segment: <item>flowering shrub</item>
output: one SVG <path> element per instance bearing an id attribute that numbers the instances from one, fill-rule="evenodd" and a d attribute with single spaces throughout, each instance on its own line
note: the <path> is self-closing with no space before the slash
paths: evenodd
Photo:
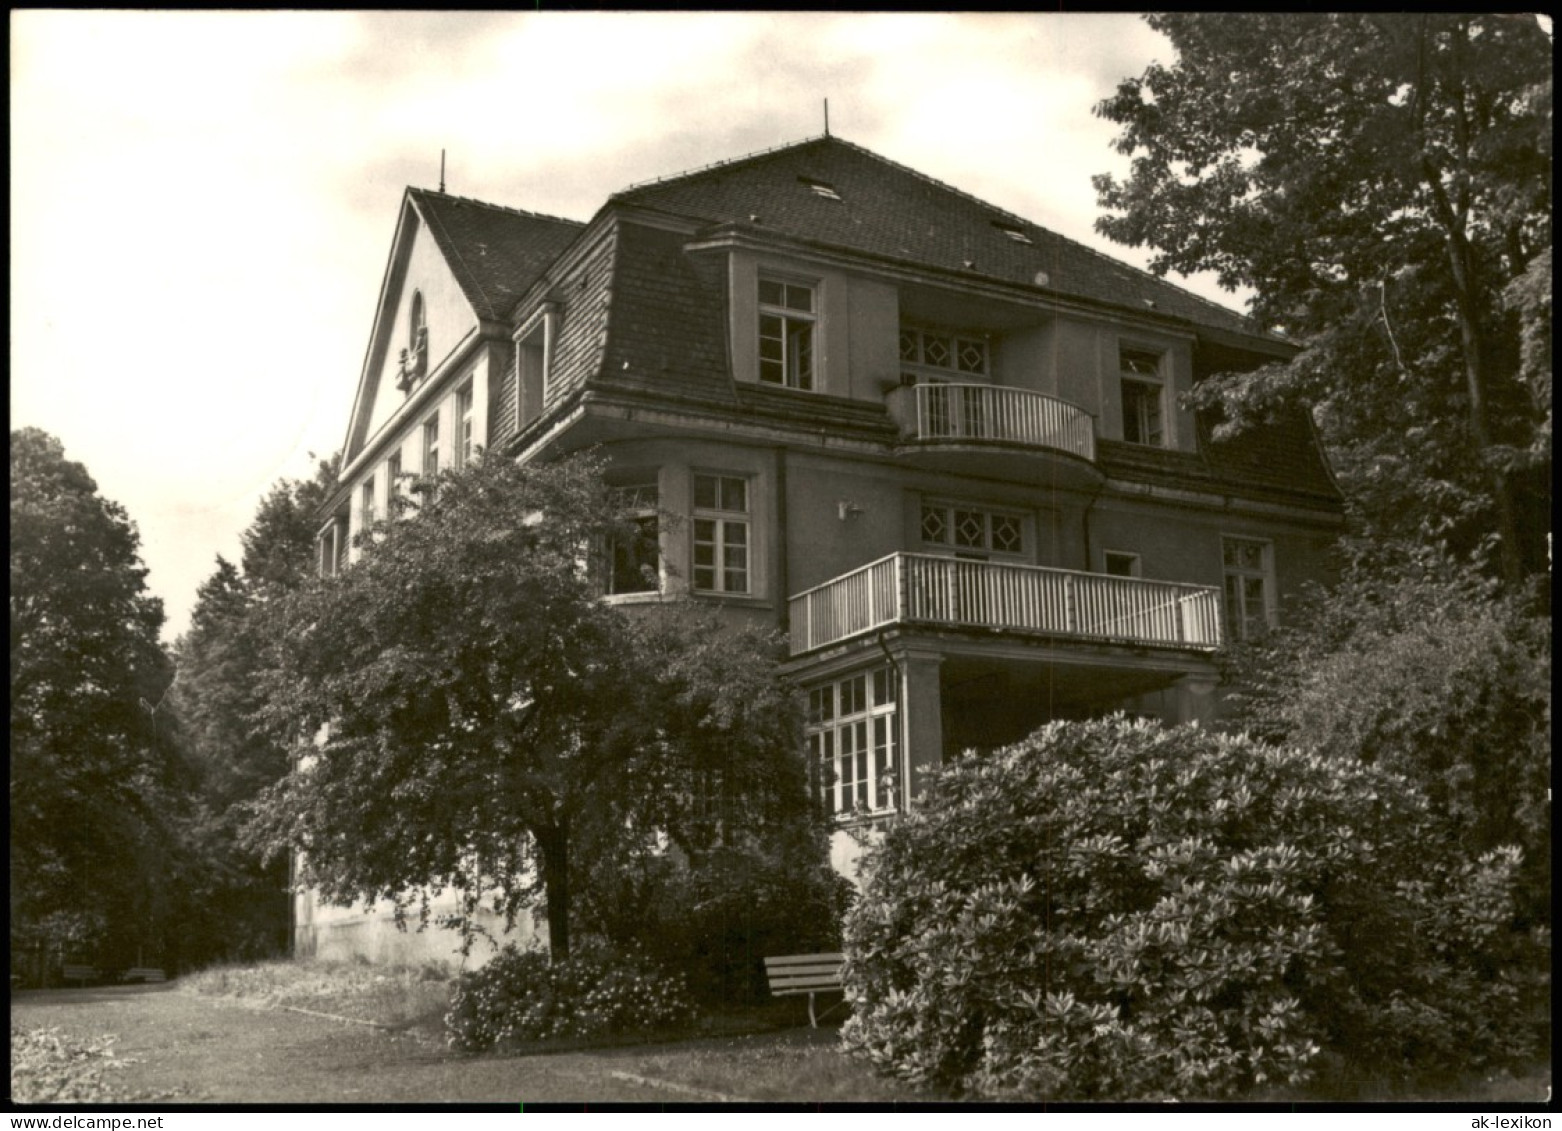
<path id="1" fill-rule="evenodd" d="M 1472 864 L 1449 858 L 1424 798 L 1402 778 L 1361 764 L 1211 733 L 1116 720 L 1048 726 L 1015 747 L 943 768 L 921 806 L 893 826 L 869 858 L 866 890 L 847 922 L 845 988 L 855 1013 L 842 1032 L 845 1044 L 910 1082 L 999 1098 L 1054 1099 L 1221 1098 L 1270 1084 L 1301 1084 L 1325 1049 L 1340 1049 L 1370 1071 L 1478 1065 L 1518 1051 L 1497 1025 L 1514 998 L 1505 989 L 1516 853 L 1494 853 Z"/>
<path id="2" fill-rule="evenodd" d="M 669 975 L 642 957 L 580 954 L 554 964 L 544 951 L 520 951 L 510 945 L 482 968 L 459 977 L 445 1021 L 450 1047 L 469 1052 L 521 1043 L 565 1039 L 588 1039 L 646 1031 L 687 1023 L 693 1017 L 693 1006 L 682 980 Z"/>

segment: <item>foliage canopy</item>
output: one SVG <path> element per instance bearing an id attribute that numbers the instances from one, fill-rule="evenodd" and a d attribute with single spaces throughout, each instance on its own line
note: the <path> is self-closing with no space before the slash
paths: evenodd
<path id="1" fill-rule="evenodd" d="M 1215 271 L 1225 286 L 1254 288 L 1253 317 L 1305 345 L 1294 360 L 1202 383 L 1194 399 L 1224 413 L 1224 428 L 1239 428 L 1297 398 L 1313 405 L 1355 513 L 1367 533 L 1477 549 L 1493 536 L 1506 583 L 1543 568 L 1550 465 L 1551 42 L 1532 17 L 1490 14 L 1183 14 L 1146 17 L 1176 47 L 1177 63 L 1152 66 L 1096 108 L 1123 129 L 1116 147 L 1134 157 L 1128 178 L 1096 177 L 1104 234 L 1127 245 L 1153 245 L 1155 271 Z"/>
<path id="2" fill-rule="evenodd" d="M 13 943 L 39 941 L 88 950 L 110 938 L 132 965 L 137 945 L 155 946 L 168 923 L 169 877 L 178 867 L 173 817 L 187 778 L 156 712 L 172 674 L 157 638 L 163 621 L 162 603 L 147 593 L 137 530 L 121 505 L 103 498 L 84 466 L 67 458 L 58 439 L 29 427 L 11 434 L 11 570 L 10 574 L 11 690 L 10 772 L 11 908 Z"/>
<path id="3" fill-rule="evenodd" d="M 311 480 L 281 480 L 264 496 L 249 527 L 242 533 L 242 569 L 219 556 L 213 574 L 199 588 L 190 628 L 174 646 L 178 673 L 168 701 L 178 719 L 181 742 L 195 776 L 187 836 L 198 863 L 183 880 L 192 909 L 185 922 L 185 960 L 255 958 L 285 951 L 288 939 L 287 860 L 266 863 L 239 843 L 243 806 L 288 773 L 290 748 L 261 730 L 257 716 L 263 704 L 259 676 L 265 661 L 265 627 L 275 602 L 307 581 L 313 572 L 316 513 L 336 480 L 336 460 L 321 461 Z"/>
<path id="4" fill-rule="evenodd" d="M 756 633 L 725 629 L 685 606 L 617 608 L 600 600 L 591 560 L 607 539 L 634 536 L 594 460 L 581 457 L 542 467 L 489 458 L 418 484 L 402 507 L 361 540 L 358 562 L 280 602 L 275 615 L 265 714 L 276 735 L 300 746 L 301 766 L 263 799 L 252 832 L 273 851 L 303 849 L 309 878 L 332 903 L 383 899 L 426 918 L 432 893 L 460 892 L 468 933 L 486 897 L 509 924 L 525 908 L 544 907 L 553 956 L 568 958 L 573 886 L 592 883 L 592 868 L 672 843 L 692 857 L 719 841 L 758 836 L 806 817 L 809 807 L 798 747 L 797 705 L 775 672 L 775 641 Z"/>

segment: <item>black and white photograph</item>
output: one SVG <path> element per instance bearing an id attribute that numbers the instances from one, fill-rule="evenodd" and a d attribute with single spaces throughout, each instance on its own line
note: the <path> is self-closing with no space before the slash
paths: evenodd
<path id="1" fill-rule="evenodd" d="M 486 1112 L 1031 1109 L 1080 1124 L 1110 1112 L 1442 1113 L 1511 1129 L 1551 1127 L 1552 20 L 1536 14 L 11 10 L 10 15 L 10 1104 L 19 1110 L 163 1113 L 120 1127 L 180 1127 L 181 1111 Z"/>

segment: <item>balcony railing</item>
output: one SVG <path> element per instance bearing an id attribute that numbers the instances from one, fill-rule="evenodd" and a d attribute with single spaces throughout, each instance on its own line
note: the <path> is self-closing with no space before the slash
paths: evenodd
<path id="1" fill-rule="evenodd" d="M 996 562 L 968 560 L 898 552 L 790 598 L 791 648 L 793 656 L 889 625 L 911 623 L 957 627 L 1022 631 L 1087 639 L 1207 650 L 1220 646 L 1219 591 L 1209 587 Z"/>
<path id="2" fill-rule="evenodd" d="M 996 441 L 1059 450 L 1093 461 L 1095 454 L 1093 419 L 1088 412 L 1063 400 L 1034 391 L 994 385 L 922 383 L 904 391 L 913 394 L 912 418 L 901 423 L 913 439 L 920 441 Z"/>

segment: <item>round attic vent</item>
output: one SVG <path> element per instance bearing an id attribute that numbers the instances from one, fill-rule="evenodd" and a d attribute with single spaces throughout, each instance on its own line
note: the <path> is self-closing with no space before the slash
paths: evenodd
<path id="1" fill-rule="evenodd" d="M 1050 278 L 1047 272 L 1043 270 L 1039 270 L 1035 273 L 1034 280 L 1035 284 L 1039 286 L 1046 286 L 1050 283 Z"/>

